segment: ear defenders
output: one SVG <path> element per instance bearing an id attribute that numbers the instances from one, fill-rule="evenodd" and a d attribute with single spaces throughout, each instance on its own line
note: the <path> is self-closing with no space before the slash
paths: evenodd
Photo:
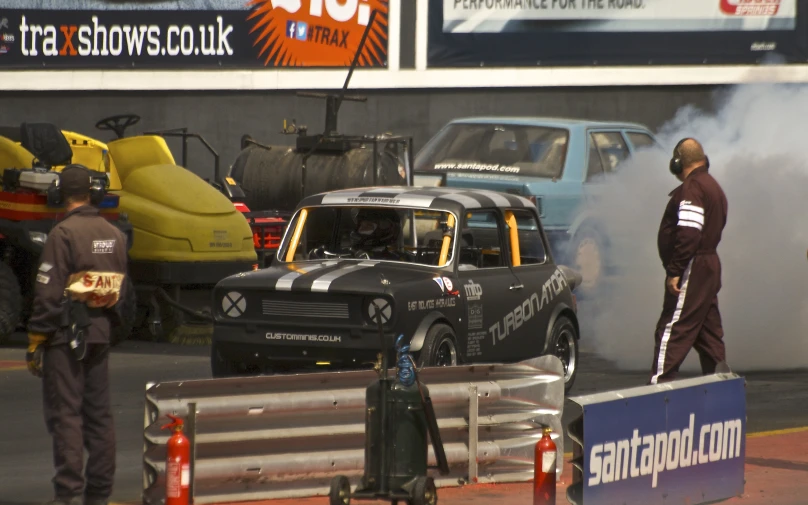
<path id="1" fill-rule="evenodd" d="M 68 165 L 63 170 L 72 167 L 80 167 L 87 171 L 90 178 L 90 188 L 89 192 L 91 205 L 97 206 L 101 203 L 106 195 L 106 182 L 100 178 L 93 178 L 89 169 L 81 165 Z M 64 197 L 60 183 L 61 177 L 60 173 L 47 189 L 47 201 L 49 206 L 60 207 L 64 205 Z"/>
<path id="2" fill-rule="evenodd" d="M 691 139 L 688 137 L 680 140 L 676 145 L 673 151 L 673 155 L 669 163 L 669 169 L 671 173 L 677 176 L 683 172 L 684 168 L 682 164 L 681 157 L 679 150 L 681 146 L 685 141 Z M 709 159 L 705 154 L 705 166 L 709 169 L 710 164 Z"/>

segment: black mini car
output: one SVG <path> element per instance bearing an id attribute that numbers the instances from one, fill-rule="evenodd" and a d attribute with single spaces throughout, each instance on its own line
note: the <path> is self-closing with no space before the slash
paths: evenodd
<path id="1" fill-rule="evenodd" d="M 214 331 L 211 356 L 213 377 L 295 371 L 311 368 L 362 368 L 374 366 L 381 345 L 376 316 L 378 310 L 388 342 L 403 334 L 419 366 L 441 366 L 480 362 L 514 362 L 546 354 L 557 355 L 565 365 L 567 390 L 573 383 L 577 370 L 579 330 L 573 291 L 581 276 L 566 267 L 555 265 L 534 203 L 525 198 L 500 192 L 451 188 L 378 187 L 335 191 L 307 197 L 299 204 L 270 268 L 234 275 L 219 281 L 214 290 Z M 389 346 L 391 365 L 395 351 Z"/>

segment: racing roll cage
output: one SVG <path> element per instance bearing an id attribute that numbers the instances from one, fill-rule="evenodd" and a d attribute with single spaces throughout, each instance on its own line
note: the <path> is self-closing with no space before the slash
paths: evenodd
<path id="1" fill-rule="evenodd" d="M 287 263 L 293 262 L 302 236 L 309 211 L 309 207 L 303 207 L 297 211 L 297 221 L 294 220 L 294 215 L 290 222 L 295 222 L 295 226 L 290 236 L 288 230 L 279 247 L 279 251 L 285 252 L 283 261 Z M 447 218 L 445 223 L 438 263 L 439 268 L 445 267 L 448 262 L 450 249 L 454 246 L 453 240 L 457 235 L 456 228 L 457 222 L 455 216 L 451 211 L 432 208 L 422 208 L 408 207 L 407 210 L 416 211 L 416 210 L 446 212 Z M 511 266 L 521 266 L 521 253 L 517 219 L 512 210 L 505 210 L 503 214 L 507 231 L 507 241 L 510 253 Z M 415 231 L 415 219 L 411 219 L 409 224 L 415 248 L 417 246 L 417 235 Z M 344 205 L 336 205 L 332 206 L 317 206 L 314 208 L 333 207 L 347 207 Z M 380 205 L 374 208 L 395 208 L 397 207 Z M 287 250 L 282 251 L 285 245 Z M 367 208 L 375 207 L 361 206 Z"/>

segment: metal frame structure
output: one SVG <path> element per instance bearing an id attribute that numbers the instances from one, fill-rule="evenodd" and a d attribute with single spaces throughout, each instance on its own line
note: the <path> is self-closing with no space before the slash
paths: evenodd
<path id="1" fill-rule="evenodd" d="M 192 440 L 193 454 L 191 476 L 194 503 L 199 504 L 328 495 L 331 477 L 344 474 L 357 486 L 364 466 L 365 388 L 378 377 L 374 370 L 196 380 L 147 385 L 144 418 L 143 505 L 160 504 L 165 492 L 165 445 L 170 433 L 159 430 L 169 414 L 186 418 L 186 434 Z M 533 479 L 535 446 L 545 426 L 552 427 L 559 454 L 563 458 L 562 416 L 564 403 L 563 365 L 555 356 L 545 356 L 517 363 L 425 368 L 418 372 L 421 381 L 429 388 L 451 473 L 443 476 L 431 469 L 437 487 L 500 482 L 524 482 Z M 429 448 L 429 466 L 436 466 L 435 452 Z"/>

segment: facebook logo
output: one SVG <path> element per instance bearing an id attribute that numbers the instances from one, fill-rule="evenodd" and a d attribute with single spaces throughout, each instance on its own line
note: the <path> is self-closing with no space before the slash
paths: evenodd
<path id="1" fill-rule="evenodd" d="M 288 20 L 286 27 L 286 34 L 287 38 L 291 38 L 303 41 L 307 40 L 308 27 L 307 23 L 303 22 L 299 22 Z"/>
<path id="2" fill-rule="evenodd" d="M 297 22 L 296 38 L 299 40 L 304 41 L 307 39 L 307 30 L 308 28 L 307 23 L 303 22 Z"/>

